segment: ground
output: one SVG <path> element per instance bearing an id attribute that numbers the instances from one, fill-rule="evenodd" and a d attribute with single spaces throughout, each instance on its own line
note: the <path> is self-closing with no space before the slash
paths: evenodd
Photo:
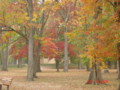
<path id="1" fill-rule="evenodd" d="M 104 79 L 109 80 L 109 84 L 107 85 L 85 85 L 86 82 L 88 78 L 89 74 L 90 73 L 85 70 L 80 70 L 72 69 L 68 71 L 70 72 L 63 72 L 63 70 L 60 70 L 60 72 L 56 72 L 56 70 L 54 69 L 45 69 L 44 67 L 43 72 L 37 73 L 38 78 L 37 78 L 32 82 L 28 82 L 26 79 L 26 73 L 27 69 L 25 68 L 21 68 L 17 69 L 9 69 L 9 71 L 7 72 L 0 71 L 0 78 L 5 77 L 13 77 L 13 81 L 10 87 L 10 90 L 117 90 L 118 86 L 117 74 L 116 70 L 110 70 L 110 73 L 108 74 L 103 73 Z"/>

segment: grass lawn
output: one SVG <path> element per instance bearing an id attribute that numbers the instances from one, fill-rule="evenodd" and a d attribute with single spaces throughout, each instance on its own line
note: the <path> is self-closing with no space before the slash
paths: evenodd
<path id="1" fill-rule="evenodd" d="M 16 69 L 17 68 L 12 68 L 7 72 L 0 71 L 0 78 L 5 77 L 13 77 L 13 81 L 10 87 L 10 90 L 117 90 L 118 86 L 118 80 L 116 80 L 117 76 L 117 74 L 115 70 L 110 70 L 110 73 L 108 74 L 103 73 L 103 75 L 104 79 L 109 80 L 109 84 L 107 85 L 85 85 L 86 82 L 88 78 L 89 74 L 90 73 L 85 71 L 87 70 L 80 70 L 72 69 L 68 71 L 70 72 L 63 72 L 63 70 L 60 70 L 60 72 L 56 72 L 56 70 L 54 69 L 49 69 L 43 68 L 43 72 L 37 73 L 38 78 L 37 78 L 32 82 L 28 82 L 26 79 L 26 73 L 27 69 L 26 68 L 22 68 Z"/>

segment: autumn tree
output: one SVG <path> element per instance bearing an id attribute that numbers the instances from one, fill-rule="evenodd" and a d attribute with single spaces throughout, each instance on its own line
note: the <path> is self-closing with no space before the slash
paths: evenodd
<path id="1" fill-rule="evenodd" d="M 22 33 L 16 30 L 15 31 L 16 27 L 15 24 L 19 24 L 23 23 L 23 22 L 26 18 L 26 16 L 24 12 L 24 10 L 18 8 L 24 7 L 23 6 L 23 4 L 18 4 L 17 2 L 13 2 L 10 0 L 11 1 L 7 0 L 1 0 L 0 3 L 1 1 L 0 5 L 1 9 L 0 7 L 0 32 L 3 38 L 1 38 L 2 40 L 3 43 L 4 41 L 4 50 L 2 50 L 2 54 L 3 53 L 5 54 L 3 55 L 1 55 L 5 57 L 3 62 L 5 62 L 2 64 L 6 64 L 2 66 L 7 66 L 7 61 L 8 55 L 8 46 L 10 41 L 11 41 L 10 39 L 12 36 L 14 32 L 18 33 L 18 34 L 27 39 Z M 17 11 L 19 11 L 19 15 L 21 15 L 21 16 L 20 18 L 17 14 L 16 15 Z M 5 46 L 6 39 L 7 41 L 6 45 Z M 7 56 L 4 56 L 6 55 L 7 55 Z M 6 50 L 6 53 L 5 52 Z"/>
<path id="2" fill-rule="evenodd" d="M 67 72 L 68 70 L 68 66 L 69 62 L 68 57 L 68 38 L 66 34 L 68 31 L 69 33 L 69 31 L 71 27 L 68 25 L 70 25 L 70 21 L 71 21 L 73 15 L 72 11 L 76 10 L 75 9 L 76 4 L 77 0 L 73 1 L 75 0 L 71 1 L 70 0 L 66 1 L 68 0 L 62 1 L 60 1 L 58 0 L 57 3 L 58 1 L 60 2 L 56 4 L 58 4 L 58 8 L 56 10 L 58 17 L 60 17 L 60 21 L 61 21 L 59 25 L 59 28 L 62 30 L 64 30 L 64 37 L 63 35 L 64 39 L 64 43 L 65 41 L 64 45 L 65 43 L 64 48 L 64 72 Z"/>

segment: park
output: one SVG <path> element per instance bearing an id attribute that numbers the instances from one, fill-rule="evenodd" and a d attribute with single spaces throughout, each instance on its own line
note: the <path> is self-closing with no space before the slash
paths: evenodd
<path id="1" fill-rule="evenodd" d="M 120 0 L 0 0 L 0 90 L 120 90 Z"/>

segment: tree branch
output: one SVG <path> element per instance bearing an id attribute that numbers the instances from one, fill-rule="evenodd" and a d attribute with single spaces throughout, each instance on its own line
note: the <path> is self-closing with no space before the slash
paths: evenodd
<path id="1" fill-rule="evenodd" d="M 115 9 L 116 7 L 115 6 L 111 1 L 107 0 L 105 1 L 109 2 Z"/>
<path id="2" fill-rule="evenodd" d="M 8 27 L 4 27 L 9 29 L 7 30 L 8 29 L 4 30 L 1 29 L 0 31 L 2 32 L 3 31 L 13 31 L 17 33 L 21 36 L 25 38 L 27 42 L 28 40 L 28 38 L 23 34 L 18 31 L 17 31 L 12 28 L 7 26 Z"/>
<path id="3" fill-rule="evenodd" d="M 20 39 L 22 37 L 18 37 L 17 39 L 12 42 L 10 42 L 8 46 L 9 46 Z M 1 49 L 3 49 L 7 47 L 7 46 L 3 48 Z M 0 49 L 0 51 L 1 51 L 1 50 Z"/>

